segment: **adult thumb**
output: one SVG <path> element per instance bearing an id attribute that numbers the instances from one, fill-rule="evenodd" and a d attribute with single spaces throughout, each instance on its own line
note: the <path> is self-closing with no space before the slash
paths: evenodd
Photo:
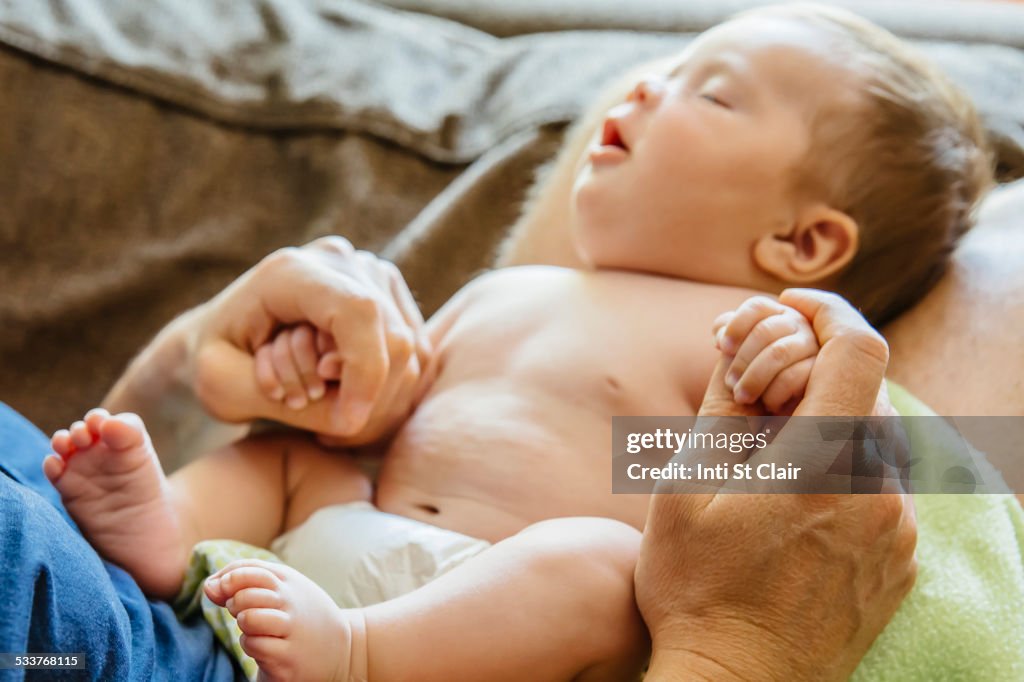
<path id="1" fill-rule="evenodd" d="M 789 289 L 780 294 L 780 302 L 801 312 L 811 323 L 820 347 L 803 399 L 794 412 L 794 416 L 867 416 L 873 413 L 888 363 L 888 346 L 884 339 L 851 304 L 837 294 L 809 289 Z"/>

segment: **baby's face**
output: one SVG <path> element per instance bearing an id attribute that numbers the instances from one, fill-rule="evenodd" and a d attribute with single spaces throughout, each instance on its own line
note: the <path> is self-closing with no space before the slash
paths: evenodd
<path id="1" fill-rule="evenodd" d="M 823 102 L 849 96 L 856 90 L 852 78 L 830 52 L 829 38 L 820 31 L 785 18 L 744 18 L 724 24 L 695 39 L 668 76 L 653 76 L 638 85 L 626 102 L 612 109 L 581 168 L 574 191 L 574 234 L 581 256 L 593 266 L 637 270 L 714 283 L 754 286 L 757 278 L 750 255 L 753 241 L 766 234 L 787 234 L 799 209 L 792 185 L 792 171 L 810 149 L 812 115 Z"/>

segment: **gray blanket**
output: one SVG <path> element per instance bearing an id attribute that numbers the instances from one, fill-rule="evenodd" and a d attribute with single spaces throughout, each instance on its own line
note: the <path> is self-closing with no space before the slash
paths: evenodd
<path id="1" fill-rule="evenodd" d="M 477 3 L 469 0 L 423 0 L 377 4 L 352 0 L 229 0 L 183 3 L 172 0 L 6 0 L 0 8 L 0 397 L 46 429 L 66 424 L 98 401 L 133 353 L 175 314 L 207 298 L 272 249 L 336 232 L 397 261 L 428 314 L 491 260 L 496 246 L 517 215 L 536 170 L 556 152 L 565 129 L 607 81 L 635 64 L 679 50 L 696 32 L 751 2 L 583 1 Z M 1024 177 L 1024 8 L 1008 4 L 933 3 L 861 3 L 865 14 L 910 37 L 976 99 L 998 149 L 1002 178 Z"/>

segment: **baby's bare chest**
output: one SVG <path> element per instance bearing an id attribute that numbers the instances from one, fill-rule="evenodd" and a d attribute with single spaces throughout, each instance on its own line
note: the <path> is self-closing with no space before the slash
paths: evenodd
<path id="1" fill-rule="evenodd" d="M 712 316 L 684 283 L 647 276 L 616 273 L 549 272 L 524 273 L 484 288 L 472 301 L 442 344 L 445 372 L 438 378 L 443 386 L 460 381 L 501 378 L 548 395 L 558 396 L 571 403 L 593 403 L 609 416 L 613 414 L 662 414 L 696 407 L 692 400 L 702 394 L 715 359 L 710 332 Z"/>

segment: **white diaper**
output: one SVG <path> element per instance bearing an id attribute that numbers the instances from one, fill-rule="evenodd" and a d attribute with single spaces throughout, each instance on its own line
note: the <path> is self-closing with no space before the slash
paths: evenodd
<path id="1" fill-rule="evenodd" d="M 414 590 L 488 548 L 488 542 L 404 517 L 380 511 L 367 501 L 321 508 L 301 525 L 276 539 L 270 549 L 285 562 L 318 583 L 341 606 L 347 608 L 362 607 L 397 597 Z"/>

